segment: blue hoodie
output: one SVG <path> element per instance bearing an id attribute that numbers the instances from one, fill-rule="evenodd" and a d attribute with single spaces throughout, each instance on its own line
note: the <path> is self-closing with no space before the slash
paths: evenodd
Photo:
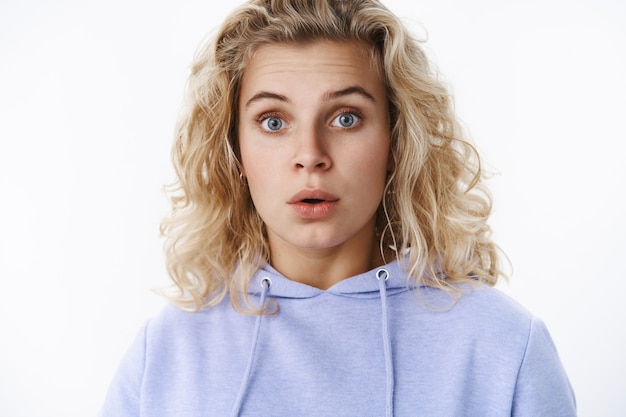
<path id="1" fill-rule="evenodd" d="M 463 293 L 459 299 L 443 291 L 426 287 L 407 287 L 406 275 L 397 262 L 342 281 L 325 291 L 289 280 L 268 266 L 257 272 L 250 285 L 250 299 L 260 305 L 266 300 L 275 299 L 279 307 L 278 315 L 255 316 L 237 313 L 226 299 L 218 306 L 191 313 L 169 306 L 143 327 L 123 361 L 109 389 L 101 417 L 320 416 L 429 416 L 503 416 L 552 417 L 576 415 L 574 395 L 546 327 L 518 304 L 497 290 L 480 284 L 462 287 Z"/>

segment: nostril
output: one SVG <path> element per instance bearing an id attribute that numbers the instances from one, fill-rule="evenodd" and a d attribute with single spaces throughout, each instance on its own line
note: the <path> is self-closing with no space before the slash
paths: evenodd
<path id="1" fill-rule="evenodd" d="M 294 157 L 293 162 L 293 167 L 299 169 L 303 169 L 328 170 L 332 165 L 332 161 L 329 155 L 324 152 L 320 151 L 312 152 L 314 151 L 300 151 Z"/>
<path id="2" fill-rule="evenodd" d="M 314 167 L 320 169 L 326 169 L 328 165 L 324 162 L 321 162 L 316 164 L 315 163 Z M 305 168 L 305 164 L 300 163 L 296 163 L 295 166 L 298 168 Z"/>

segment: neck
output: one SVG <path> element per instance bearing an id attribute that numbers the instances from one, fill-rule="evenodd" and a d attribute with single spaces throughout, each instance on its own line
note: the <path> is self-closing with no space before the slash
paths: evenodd
<path id="1" fill-rule="evenodd" d="M 271 260 L 272 267 L 289 279 L 325 290 L 345 279 L 368 271 L 383 264 L 375 235 L 372 230 L 370 239 L 359 239 L 354 242 L 348 242 L 336 247 L 317 249 L 311 249 L 295 248 L 276 238 L 270 238 Z"/>

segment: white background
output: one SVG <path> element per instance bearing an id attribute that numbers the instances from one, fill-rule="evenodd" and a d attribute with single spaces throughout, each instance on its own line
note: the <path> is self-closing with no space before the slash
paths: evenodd
<path id="1" fill-rule="evenodd" d="M 189 65 L 200 41 L 239 2 L 187 1 L 86 1 L 0 0 L 0 417 L 95 416 L 116 366 L 141 323 L 160 309 L 164 302 L 149 291 L 167 282 L 157 227 L 168 206 L 161 187 L 173 179 L 169 156 L 173 130 Z M 499 285 L 547 323 L 576 391 L 581 417 L 626 416 L 625 301 L 626 220 L 624 151 L 626 110 L 626 6 L 617 0 L 523 1 L 391 0 L 386 3 L 420 36 L 429 33 L 426 47 L 455 94 L 458 113 L 496 175 L 490 182 L 496 203 L 492 223 L 497 241 L 509 256 L 515 269 L 509 284 Z"/>

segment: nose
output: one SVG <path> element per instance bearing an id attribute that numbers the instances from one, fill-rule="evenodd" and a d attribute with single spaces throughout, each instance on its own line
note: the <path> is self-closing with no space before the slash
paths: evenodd
<path id="1" fill-rule="evenodd" d="M 328 151 L 327 144 L 322 134 L 315 129 L 308 129 L 299 133 L 296 142 L 296 150 L 294 156 L 294 167 L 298 169 L 315 170 L 328 170 L 332 165 L 332 161 Z"/>

